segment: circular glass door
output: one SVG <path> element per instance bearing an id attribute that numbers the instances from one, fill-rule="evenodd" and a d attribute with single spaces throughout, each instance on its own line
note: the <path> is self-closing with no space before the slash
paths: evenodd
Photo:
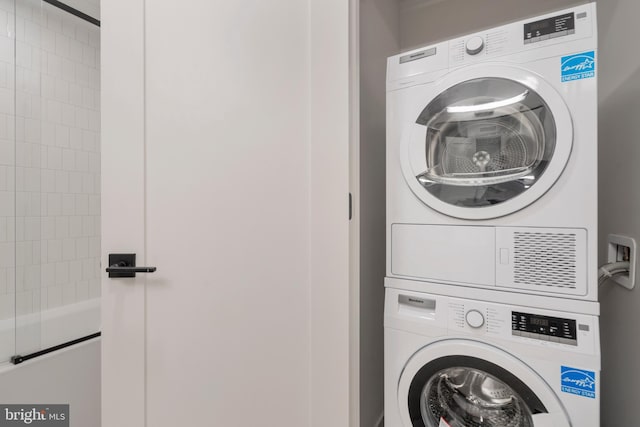
<path id="1" fill-rule="evenodd" d="M 534 393 L 521 381 L 497 365 L 471 357 L 452 356 L 436 360 L 424 366 L 415 376 L 409 391 L 409 410 L 414 426 L 427 427 L 534 427 L 532 413 L 547 413 L 546 409 Z"/>
<path id="2" fill-rule="evenodd" d="M 428 345 L 418 350 L 406 363 L 399 379 L 397 399 L 403 427 L 535 427 L 551 425 L 559 427 L 571 427 L 566 412 L 558 397 L 543 378 L 521 360 L 506 352 L 489 344 L 467 339 L 445 339 Z"/>
<path id="3" fill-rule="evenodd" d="M 429 206 L 448 215 L 462 218 L 479 219 L 501 216 L 521 209 L 545 193 L 559 177 L 569 157 L 572 143 L 572 127 L 569 113 L 560 96 L 539 78 L 533 78 L 522 70 L 503 67 L 498 71 L 487 70 L 459 72 L 437 85 L 437 95 L 416 115 L 403 155 L 403 172 L 414 193 Z"/>

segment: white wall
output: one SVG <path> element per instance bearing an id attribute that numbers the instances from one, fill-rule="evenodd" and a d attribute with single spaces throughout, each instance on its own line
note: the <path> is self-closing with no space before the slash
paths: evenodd
<path id="1" fill-rule="evenodd" d="M 100 339 L 98 338 L 28 361 L 16 366 L 8 365 L 0 367 L 0 401 L 4 404 L 69 404 L 71 426 L 78 427 L 100 427 Z"/>
<path id="2" fill-rule="evenodd" d="M 383 412 L 383 323 L 385 256 L 385 139 L 386 58 L 399 52 L 400 26 L 398 0 L 360 0 L 360 7 L 360 213 L 360 404 L 360 426 L 365 427 L 377 426 Z"/>
<path id="3" fill-rule="evenodd" d="M 598 4 L 599 34 L 599 154 L 599 246 L 600 264 L 606 262 L 606 236 L 611 233 L 628 235 L 640 242 L 640 142 L 638 135 L 638 122 L 640 118 L 640 58 L 633 46 L 637 33 L 640 4 L 637 0 L 600 0 Z M 629 291 L 613 284 L 603 285 L 600 293 L 601 309 L 602 373 L 602 427 L 637 425 L 637 407 L 640 400 L 640 391 L 636 385 L 640 382 L 640 370 L 637 365 L 640 358 L 640 337 L 636 331 L 636 325 L 640 323 L 640 286 L 636 283 L 636 289 Z"/>

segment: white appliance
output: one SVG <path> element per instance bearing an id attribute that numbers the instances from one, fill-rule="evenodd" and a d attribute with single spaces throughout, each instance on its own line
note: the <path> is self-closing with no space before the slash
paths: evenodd
<path id="1" fill-rule="evenodd" d="M 597 66 L 596 7 L 593 3 L 487 30 L 395 56 L 388 59 L 387 87 L 387 277 L 391 277 L 597 301 Z"/>
<path id="2" fill-rule="evenodd" d="M 599 427 L 600 365 L 598 316 L 540 308 L 466 299 L 387 288 L 385 307 L 385 426 L 391 427 Z M 593 309 L 597 311 L 597 304 L 593 302 Z"/>

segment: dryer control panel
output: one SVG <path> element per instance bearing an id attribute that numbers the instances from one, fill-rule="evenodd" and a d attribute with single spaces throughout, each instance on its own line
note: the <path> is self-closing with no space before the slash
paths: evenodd
<path id="1" fill-rule="evenodd" d="M 524 43 L 527 44 L 534 43 L 554 38 L 575 34 L 575 24 L 576 14 L 572 12 L 532 22 L 524 23 Z M 587 12 L 579 12 L 579 18 L 581 19 L 587 16 Z"/>
<path id="2" fill-rule="evenodd" d="M 387 76 L 388 90 L 394 90 L 416 84 L 435 81 L 446 70 L 485 61 L 506 61 L 516 63 L 527 63 L 589 49 L 595 49 L 597 45 L 596 34 L 596 13 L 595 2 L 540 16 L 485 30 L 447 41 L 398 54 L 388 59 Z"/>

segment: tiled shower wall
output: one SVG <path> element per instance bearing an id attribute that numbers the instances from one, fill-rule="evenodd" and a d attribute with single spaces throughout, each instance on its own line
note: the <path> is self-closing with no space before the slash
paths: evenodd
<path id="1" fill-rule="evenodd" d="M 43 2 L 32 0 L 18 0 L 14 1 L 0 0 L 0 320 L 35 313 L 99 296 L 100 202 L 99 28 Z"/>
<path id="2" fill-rule="evenodd" d="M 13 11 L 13 3 L 3 0 L 0 4 L 0 319 L 7 319 L 14 315 L 15 297 L 15 180 L 15 78 L 14 68 L 15 60 L 14 40 L 9 36 L 15 33 L 14 19 Z M 6 339 L 1 339 L 0 343 L 4 348 L 9 345 Z M 4 359 L 5 350 L 0 352 Z"/>

